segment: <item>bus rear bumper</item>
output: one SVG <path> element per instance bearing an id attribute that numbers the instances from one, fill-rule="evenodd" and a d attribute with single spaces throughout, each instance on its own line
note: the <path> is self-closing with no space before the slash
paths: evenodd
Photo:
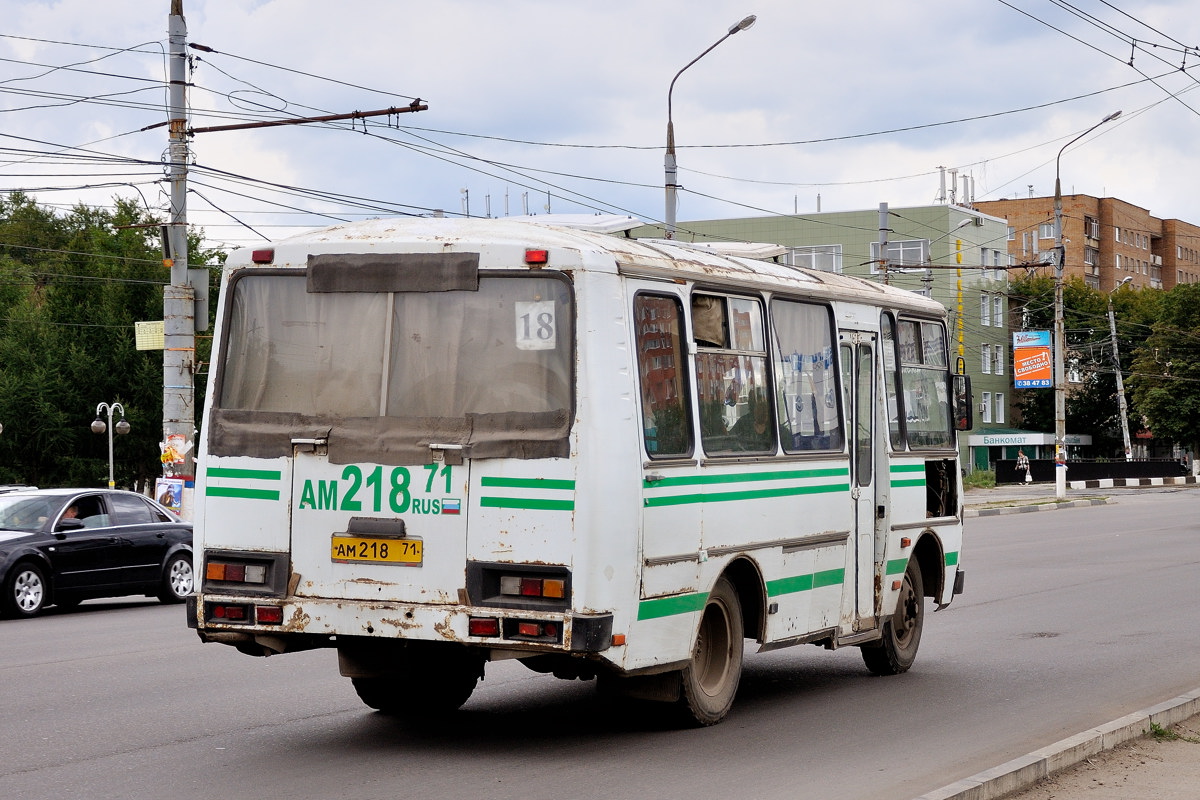
<path id="1" fill-rule="evenodd" d="M 245 652 L 262 647 L 277 653 L 335 646 L 337 636 L 346 636 L 450 642 L 473 646 L 543 653 L 600 653 L 613 646 L 613 615 L 609 613 L 591 614 L 504 609 L 466 606 L 411 605 L 392 603 L 356 603 L 316 598 L 279 599 L 211 594 L 189 597 L 187 603 L 187 621 L 203 641 L 230 644 Z"/>

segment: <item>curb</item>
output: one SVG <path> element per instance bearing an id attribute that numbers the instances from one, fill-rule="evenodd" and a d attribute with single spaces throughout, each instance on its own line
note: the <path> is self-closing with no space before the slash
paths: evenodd
<path id="1" fill-rule="evenodd" d="M 1012 792 L 1026 788 L 1052 774 L 1102 752 L 1149 733 L 1153 724 L 1166 728 L 1200 713 L 1200 687 L 1190 692 L 1065 739 L 998 766 L 920 796 L 913 800 L 994 800 Z"/>
<path id="2" fill-rule="evenodd" d="M 1032 513 L 1046 511 L 1053 511 L 1061 509 L 1102 505 L 1108 504 L 1108 498 L 1092 498 L 1064 502 L 1060 503 L 1050 502 L 1036 504 L 982 508 L 966 508 L 963 514 L 967 517 L 989 516 L 1020 513 Z"/>

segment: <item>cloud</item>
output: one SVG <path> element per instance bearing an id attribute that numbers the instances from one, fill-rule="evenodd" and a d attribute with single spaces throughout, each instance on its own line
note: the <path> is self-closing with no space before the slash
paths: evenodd
<path id="1" fill-rule="evenodd" d="M 1111 9 L 1092 10 L 1110 29 L 1035 1 L 818 4 L 779 0 L 744 3 L 611 0 L 601 6 L 543 0 L 419 2 L 282 0 L 254 3 L 184 0 L 189 38 L 218 52 L 193 51 L 192 125 L 379 109 L 423 98 L 430 110 L 360 123 L 200 134 L 193 140 L 197 188 L 226 214 L 195 197 L 189 215 L 213 240 L 249 244 L 259 241 L 240 221 L 273 237 L 330 221 L 279 205 L 345 218 L 440 209 L 461 214 L 468 188 L 472 214 L 530 210 L 563 212 L 622 211 L 653 221 L 663 215 L 663 166 L 668 88 L 674 75 L 750 11 L 759 15 L 755 27 L 728 38 L 679 76 L 672 98 L 682 184 L 680 219 L 814 210 L 819 193 L 823 211 L 927 204 L 937 194 L 939 165 L 974 175 L 979 199 L 1052 192 L 1056 152 L 1064 143 L 1119 107 L 1125 115 L 1063 153 L 1063 184 L 1079 192 L 1119 197 L 1159 215 L 1200 223 L 1200 203 L 1185 176 L 1200 174 L 1200 154 L 1192 144 L 1200 127 L 1200 97 L 1192 71 L 1182 72 L 1178 42 L 1200 42 L 1200 19 L 1184 0 L 1147 3 L 1125 16 Z M 139 129 L 165 121 L 163 80 L 168 3 L 151 14 L 144 2 L 9 0 L 0 55 L 0 145 L 0 188 L 33 188 L 43 202 L 107 202 L 112 195 L 140 192 L 157 205 L 166 128 Z M 64 158 L 65 144 L 152 162 L 120 168 Z M 268 182 L 312 190 L 299 194 L 269 188 Z M 93 184 L 94 190 L 47 190 Z M 34 64 L 77 66 L 50 71 Z"/>

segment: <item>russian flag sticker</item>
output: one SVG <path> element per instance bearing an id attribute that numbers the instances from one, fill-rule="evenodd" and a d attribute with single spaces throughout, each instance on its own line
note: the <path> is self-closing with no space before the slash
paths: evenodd
<path id="1" fill-rule="evenodd" d="M 456 515 L 460 513 L 461 502 L 459 498 L 448 498 L 442 500 L 441 507 L 441 514 L 447 514 Z"/>

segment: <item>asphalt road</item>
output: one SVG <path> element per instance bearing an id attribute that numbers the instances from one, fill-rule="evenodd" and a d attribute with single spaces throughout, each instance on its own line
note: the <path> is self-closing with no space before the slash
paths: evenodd
<path id="1" fill-rule="evenodd" d="M 348 798 L 675 798 L 914 797 L 1091 727 L 1195 688 L 1200 674 L 1199 590 L 1200 530 L 1196 489 L 1123 493 L 1115 505 L 969 519 L 964 557 L 968 591 L 944 611 L 929 616 L 917 665 L 903 677 L 871 678 L 854 648 L 833 652 L 805 647 L 748 656 L 739 698 L 726 722 L 705 730 L 673 730 L 595 698 L 590 684 L 561 682 L 509 662 L 495 664 L 462 712 L 435 729 L 408 727 L 362 707 L 328 651 L 252 659 L 220 645 L 202 645 L 184 625 L 182 608 L 147 601 L 89 602 L 72 612 L 0 623 L 0 797 L 147 800 L 167 797 Z"/>

